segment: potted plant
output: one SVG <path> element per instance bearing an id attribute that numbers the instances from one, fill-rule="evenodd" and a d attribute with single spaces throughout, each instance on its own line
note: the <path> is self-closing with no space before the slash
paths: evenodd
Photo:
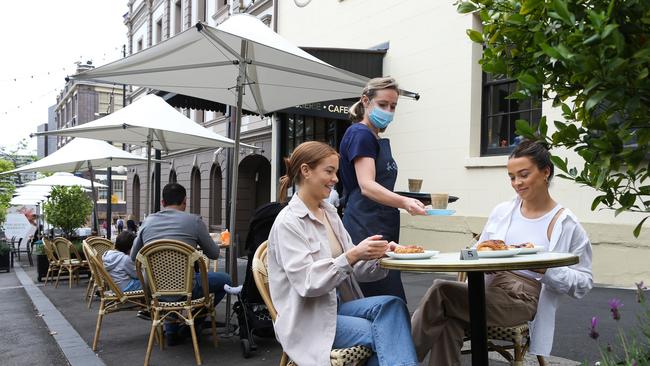
<path id="1" fill-rule="evenodd" d="M 0 271 L 4 271 L 9 272 L 10 270 L 10 265 L 11 249 L 9 245 L 5 242 L 0 242 Z"/>
<path id="2" fill-rule="evenodd" d="M 66 238 L 71 238 L 74 234 L 75 230 L 83 225 L 86 221 L 92 210 L 92 202 L 85 192 L 78 186 L 64 187 L 66 186 L 55 186 L 52 190 L 49 199 L 44 205 L 44 212 L 49 223 L 62 230 Z"/>
<path id="3" fill-rule="evenodd" d="M 37 270 L 37 280 L 42 283 L 42 279 L 46 276 L 49 266 L 49 260 L 43 248 L 43 244 L 41 240 L 40 240 L 35 243 L 34 252 L 36 256 Z"/>

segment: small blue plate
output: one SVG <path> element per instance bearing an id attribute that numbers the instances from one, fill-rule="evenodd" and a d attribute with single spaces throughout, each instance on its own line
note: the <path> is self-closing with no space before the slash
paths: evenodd
<path id="1" fill-rule="evenodd" d="M 454 214 L 455 212 L 455 210 L 442 209 L 425 209 L 426 215 L 437 216 L 449 216 Z"/>

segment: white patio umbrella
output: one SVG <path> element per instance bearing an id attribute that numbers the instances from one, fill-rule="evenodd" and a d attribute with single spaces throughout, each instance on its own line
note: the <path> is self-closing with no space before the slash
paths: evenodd
<path id="1" fill-rule="evenodd" d="M 107 187 L 105 185 L 94 182 L 94 173 L 93 168 L 105 168 L 113 166 L 140 164 L 147 161 L 147 159 L 122 150 L 104 141 L 79 138 L 75 138 L 58 150 L 44 158 L 35 162 L 0 174 L 8 174 L 20 172 L 57 172 L 51 176 L 29 182 L 25 186 L 53 186 L 57 185 L 70 186 L 78 185 L 84 187 L 88 187 L 92 189 L 95 217 L 95 226 L 97 226 L 97 217 L 95 184 L 99 187 Z M 90 170 L 91 180 L 84 179 L 62 171 L 78 171 L 86 169 Z"/>
<path id="2" fill-rule="evenodd" d="M 15 197 L 14 197 L 10 200 L 9 204 L 12 205 L 36 205 L 40 204 L 48 198 L 44 196 L 28 195 L 20 195 Z"/>
<path id="3" fill-rule="evenodd" d="M 242 108 L 263 115 L 286 108 L 307 103 L 344 98 L 358 98 L 368 78 L 332 66 L 305 52 L 274 32 L 257 18 L 244 14 L 236 14 L 215 28 L 202 23 L 160 43 L 128 57 L 72 77 L 78 80 L 93 80 L 146 87 L 187 95 L 236 106 L 236 124 L 234 130 L 234 152 L 231 157 L 230 233 L 232 238 L 236 238 L 235 229 L 239 154 Z M 229 260 L 233 282 L 238 283 L 235 261 L 235 251 L 231 249 Z M 400 94 L 418 99 L 418 94 L 402 91 Z"/>
<path id="4" fill-rule="evenodd" d="M 67 172 L 57 172 L 50 176 L 39 179 L 26 183 L 26 187 L 48 187 L 50 191 L 53 186 L 76 186 L 87 187 L 89 188 L 94 186 L 97 187 L 105 188 L 108 186 L 83 178 L 79 177 Z"/>
<path id="5" fill-rule="evenodd" d="M 27 186 L 16 188 L 14 192 L 14 195 L 27 195 L 31 194 L 44 195 L 46 196 L 50 194 L 52 187 L 53 186 L 51 186 L 30 185 L 32 186 Z"/>
<path id="6" fill-rule="evenodd" d="M 59 130 L 36 133 L 35 135 L 48 135 L 81 137 L 108 141 L 146 147 L 148 163 L 150 160 L 150 152 L 152 147 L 166 152 L 209 147 L 234 147 L 234 141 L 201 126 L 172 107 L 161 98 L 150 93 L 122 109 L 94 121 L 73 127 Z M 150 184 L 147 184 L 146 207 L 149 211 Z M 147 163 L 147 177 L 151 177 L 151 165 Z"/>

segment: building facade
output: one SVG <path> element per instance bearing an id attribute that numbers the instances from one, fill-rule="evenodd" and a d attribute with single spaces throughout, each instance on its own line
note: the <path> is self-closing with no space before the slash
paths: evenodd
<path id="1" fill-rule="evenodd" d="M 121 109 L 123 104 L 123 86 L 89 81 L 67 80 L 65 86 L 57 97 L 56 104 L 48 110 L 51 118 L 47 128 L 49 130 L 61 129 L 85 124 Z M 112 180 L 112 214 L 114 221 L 118 217 L 127 217 L 125 196 L 125 192 L 126 169 L 119 169 L 113 169 Z M 47 138 L 48 152 L 45 156 L 50 154 L 70 141 L 72 137 L 50 137 L 44 136 L 39 138 L 39 148 L 41 144 L 41 139 Z M 106 192 L 100 189 L 98 197 L 98 216 L 100 220 L 106 220 L 107 199 Z M 86 63 L 77 63 L 76 74 L 94 67 L 90 61 Z M 106 170 L 96 170 L 96 181 L 106 184 Z M 42 140 L 44 153 L 46 140 Z M 41 125 L 38 130 L 45 129 L 45 125 Z M 90 178 L 88 173 L 84 173 L 86 178 Z"/>
<path id="2" fill-rule="evenodd" d="M 402 242 L 406 244 L 422 244 L 444 250 L 456 250 L 471 243 L 473 234 L 481 232 L 486 217 L 496 204 L 514 197 L 505 166 L 517 137 L 514 133 L 514 121 L 521 118 L 537 121 L 543 113 L 549 121 L 562 119 L 561 113 L 545 102 L 531 101 L 521 103 L 505 99 L 515 84 L 507 80 L 494 80 L 480 70 L 481 47 L 468 39 L 465 29 L 480 29 L 480 22 L 473 15 L 459 15 L 453 2 L 392 0 L 303 1 L 299 7 L 294 1 L 278 1 L 277 32 L 298 46 L 340 48 L 369 49 L 381 44 L 386 45 L 386 54 L 383 60 L 383 74 L 395 77 L 403 88 L 417 92 L 422 96 L 419 101 L 400 99 L 395 119 L 384 135 L 390 139 L 399 170 L 396 189 L 406 191 L 408 178 L 423 178 L 422 192 L 446 192 L 461 198 L 449 207 L 457 211 L 454 216 L 443 218 L 402 216 Z M 650 272 L 644 262 L 650 253 L 649 229 L 645 229 L 637 240 L 632 234 L 633 226 L 642 219 L 642 214 L 624 213 L 615 218 L 612 210 L 590 211 L 590 205 L 597 192 L 556 177 L 551 187 L 553 197 L 576 214 L 588 232 L 594 246 L 594 271 L 597 282 L 631 286 L 631 278 L 649 277 Z M 570 151 L 553 151 L 575 166 L 582 166 L 581 158 Z"/>
<path id="3" fill-rule="evenodd" d="M 272 25 L 272 1 L 178 0 L 136 0 L 128 2 L 128 11 L 125 21 L 128 36 L 127 49 L 130 55 L 152 46 L 192 27 L 200 21 L 215 27 L 234 13 L 244 12 L 258 17 L 268 25 Z M 232 149 L 219 149 L 215 148 L 188 153 L 167 152 L 162 158 L 172 163 L 161 165 L 161 189 L 167 182 L 178 182 L 187 188 L 188 211 L 200 215 L 212 231 L 219 231 L 228 226 L 229 200 L 229 155 Z M 240 149 L 240 160 L 238 176 L 237 229 L 240 244 L 245 241 L 250 217 L 255 208 L 271 200 L 272 117 L 261 119 L 256 116 L 244 116 L 242 123 L 241 142 L 256 146 L 256 150 L 244 148 Z M 227 109 L 225 113 L 212 109 L 194 109 L 194 104 L 187 104 L 165 92 L 133 87 L 128 91 L 128 98 L 131 103 L 144 94 L 154 92 L 166 99 L 181 112 L 201 125 L 225 136 L 230 136 L 235 115 Z M 126 187 L 126 197 L 128 215 L 133 215 L 136 222 L 144 220 L 146 212 L 153 211 L 155 194 L 153 186 L 155 175 L 152 168 L 152 176 L 147 177 L 147 165 L 129 166 Z M 147 184 L 152 184 L 149 210 L 145 207 Z"/>

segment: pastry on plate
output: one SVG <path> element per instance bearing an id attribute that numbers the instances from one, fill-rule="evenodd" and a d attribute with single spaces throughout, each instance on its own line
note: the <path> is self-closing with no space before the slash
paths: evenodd
<path id="1" fill-rule="evenodd" d="M 410 245 L 406 246 L 398 246 L 394 249 L 394 253 L 401 254 L 407 254 L 424 253 L 424 248 L 420 246 L 413 245 Z"/>
<path id="2" fill-rule="evenodd" d="M 504 241 L 500 240 L 486 240 L 477 245 L 477 251 L 490 251 L 503 250 L 507 250 L 508 248 Z"/>

